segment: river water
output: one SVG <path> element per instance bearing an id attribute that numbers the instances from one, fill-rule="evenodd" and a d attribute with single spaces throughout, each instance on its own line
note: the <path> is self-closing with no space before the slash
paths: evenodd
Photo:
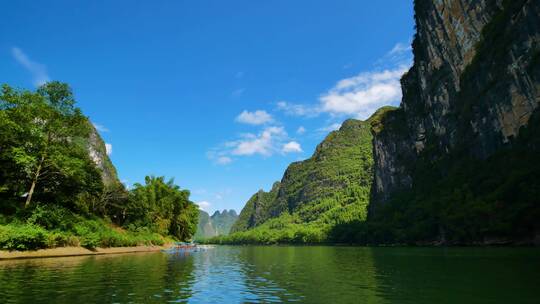
<path id="1" fill-rule="evenodd" d="M 534 248 L 391 248 L 307 246 L 218 246 L 213 249 L 188 255 L 171 255 L 162 252 L 118 255 L 39 259 L 11 261 L 0 261 L 0 303 L 257 303 L 280 302 L 325 303 L 540 303 L 540 249 Z"/>

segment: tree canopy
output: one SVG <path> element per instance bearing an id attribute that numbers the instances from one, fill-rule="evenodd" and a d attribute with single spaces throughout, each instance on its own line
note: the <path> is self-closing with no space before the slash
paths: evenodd
<path id="1" fill-rule="evenodd" d="M 24 206 L 28 207 L 35 197 L 39 200 L 53 200 L 71 208 L 80 202 L 83 196 L 94 196 L 101 192 L 103 187 L 99 173 L 89 157 L 85 145 L 90 130 L 86 119 L 76 105 L 69 85 L 57 82 L 51 82 L 42 86 L 35 92 L 24 90 L 15 90 L 7 85 L 3 86 L 0 95 L 0 130 L 2 134 L 0 138 L 0 160 L 1 164 L 0 181 L 4 194 L 17 201 L 24 196 Z"/>
<path id="2" fill-rule="evenodd" d="M 144 185 L 137 183 L 130 192 L 119 181 L 114 168 L 106 153 L 105 144 L 89 120 L 76 105 L 75 99 L 70 87 L 65 83 L 49 82 L 34 91 L 17 89 L 3 84 L 0 93 L 0 248 L 11 249 L 27 249 L 71 245 L 80 245 L 89 247 L 104 246 L 129 246 L 141 244 L 163 244 L 164 237 L 171 236 L 179 240 L 189 240 L 195 234 L 198 218 L 198 207 L 189 200 L 189 191 L 181 189 L 171 179 L 166 182 L 165 177 L 146 176 Z"/>

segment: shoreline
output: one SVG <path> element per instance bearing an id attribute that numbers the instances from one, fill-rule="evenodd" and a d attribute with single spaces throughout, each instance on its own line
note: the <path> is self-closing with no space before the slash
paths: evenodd
<path id="1" fill-rule="evenodd" d="M 9 260 L 43 258 L 69 257 L 84 256 L 109 255 L 114 254 L 137 253 L 157 252 L 170 247 L 170 244 L 160 246 L 145 246 L 123 247 L 100 248 L 96 248 L 92 250 L 81 247 L 61 247 L 28 251 L 10 251 L 0 250 L 0 261 Z"/>

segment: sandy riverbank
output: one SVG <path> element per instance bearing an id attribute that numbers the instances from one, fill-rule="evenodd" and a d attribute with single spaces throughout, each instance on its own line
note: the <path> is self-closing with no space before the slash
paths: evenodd
<path id="1" fill-rule="evenodd" d="M 32 251 L 0 251 L 0 260 L 15 259 L 42 258 L 60 257 L 79 256 L 101 255 L 112 254 L 132 253 L 151 252 L 159 251 L 171 247 L 168 245 L 163 246 L 145 246 L 125 247 L 103 248 L 98 248 L 91 250 L 81 247 L 63 247 L 48 249 L 43 249 Z"/>

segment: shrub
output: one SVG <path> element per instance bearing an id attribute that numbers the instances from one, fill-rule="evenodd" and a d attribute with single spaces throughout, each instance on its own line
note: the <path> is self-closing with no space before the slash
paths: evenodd
<path id="1" fill-rule="evenodd" d="M 7 250 L 30 250 L 48 247 L 48 241 L 49 235 L 47 231 L 39 226 L 31 225 L 17 225 L 9 224 L 11 225 L 0 226 L 0 248 Z"/>
<path id="2" fill-rule="evenodd" d="M 76 216 L 70 211 L 66 209 L 56 205 L 37 205 L 30 215 L 27 219 L 27 223 L 37 225 L 49 230 L 54 229 L 59 229 L 65 231 L 72 230 L 74 224 L 77 220 Z"/>
<path id="3" fill-rule="evenodd" d="M 80 246 L 90 249 L 94 248 L 99 247 L 100 241 L 100 237 L 98 233 L 93 233 L 95 232 L 90 233 L 90 232 L 85 234 L 79 238 L 80 242 Z"/>
<path id="4" fill-rule="evenodd" d="M 31 210 L 21 211 L 21 218 L 27 218 L 23 221 L 14 221 L 6 225 L 0 224 L 0 249 L 15 250 L 31 250 L 43 248 L 49 248 L 71 246 L 80 246 L 91 249 L 99 247 L 113 247 L 145 245 L 163 245 L 166 241 L 160 234 L 152 232 L 149 227 L 138 227 L 134 225 L 125 231 L 119 228 L 115 228 L 109 220 L 98 218 L 87 218 L 77 215 L 62 207 L 53 205 L 48 206 L 40 205 Z M 6 218 L 1 217 L 0 221 L 8 222 Z"/>

